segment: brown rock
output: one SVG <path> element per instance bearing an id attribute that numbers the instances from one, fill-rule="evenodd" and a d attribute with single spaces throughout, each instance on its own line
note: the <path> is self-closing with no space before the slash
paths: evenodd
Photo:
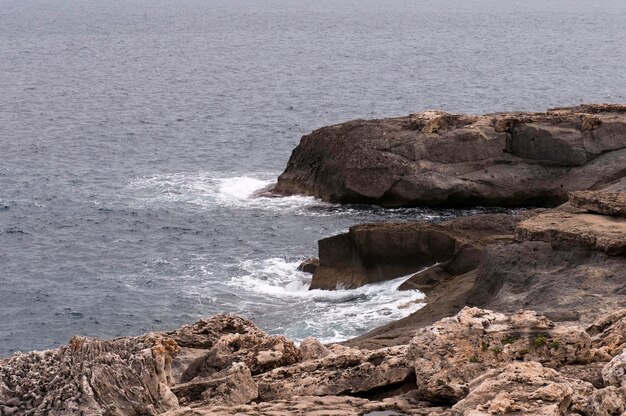
<path id="1" fill-rule="evenodd" d="M 383 281 L 410 274 L 439 262 L 436 268 L 428 272 L 427 276 L 418 274 L 410 279 L 401 289 L 419 288 L 424 291 L 443 280 L 466 272 L 477 267 L 481 261 L 483 246 L 493 243 L 510 240 L 516 225 L 531 213 L 513 214 L 487 214 L 458 219 L 439 224 L 434 224 L 422 221 L 397 223 L 386 222 L 358 225 L 350 228 L 349 232 L 319 240 L 319 252 L 320 264 L 313 277 L 310 289 L 335 289 L 339 287 L 354 288 L 365 284 Z"/>
<path id="2" fill-rule="evenodd" d="M 297 268 L 298 271 L 301 271 L 307 273 L 313 274 L 319 266 L 320 262 L 318 258 L 314 257 L 310 257 L 312 258 L 305 259 Z"/>
<path id="3" fill-rule="evenodd" d="M 155 415 L 178 408 L 178 401 L 169 388 L 171 382 L 171 359 L 179 349 L 172 339 L 156 334 L 148 334 L 144 336 L 103 341 L 82 337 L 73 337 L 68 345 L 52 350 L 15 354 L 0 367 L 0 406 L 5 414 L 25 414 L 24 409 L 30 409 L 27 413 L 34 416 L 55 414 L 120 415 L 134 414 Z M 10 408 L 20 408 L 14 411 Z"/>
<path id="4" fill-rule="evenodd" d="M 181 406 L 229 406 L 246 404 L 258 397 L 258 389 L 256 384 L 252 378 L 249 368 L 243 363 L 235 363 L 231 366 L 209 377 L 197 377 L 192 381 L 176 385 L 170 389 L 177 396 Z"/>
<path id="5" fill-rule="evenodd" d="M 199 349 L 210 349 L 217 340 L 224 335 L 231 334 L 242 334 L 261 335 L 266 334 L 250 321 L 234 315 L 220 314 L 207 319 L 202 319 L 191 325 L 185 325 L 173 331 L 163 333 L 174 339 L 180 347 L 194 348 Z"/>
<path id="6" fill-rule="evenodd" d="M 322 358 L 332 353 L 328 348 L 327 348 L 318 340 L 312 337 L 308 337 L 301 342 L 300 347 L 302 361 L 312 360 Z"/>
<path id="7" fill-rule="evenodd" d="M 523 311 L 509 316 L 476 308 L 466 308 L 453 317 L 444 319 L 429 327 L 419 330 L 409 345 L 408 358 L 413 362 L 419 392 L 424 399 L 436 401 L 454 401 L 463 398 L 468 392 L 469 382 L 489 369 L 502 367 L 513 361 L 519 360 L 540 362 L 546 366 L 555 367 L 565 364 L 582 363 L 589 362 L 591 358 L 591 340 L 588 334 L 578 327 L 557 326 L 546 318 L 531 311 Z"/>
<path id="8" fill-rule="evenodd" d="M 254 377 L 259 387 L 259 399 L 265 401 L 287 399 L 293 396 L 319 396 L 364 393 L 382 387 L 403 383 L 412 378 L 413 371 L 405 358 L 406 346 L 399 346 L 372 351 L 346 349 L 340 354 L 332 354 L 316 360 L 311 360 L 290 366 L 278 368 Z"/>
<path id="9" fill-rule="evenodd" d="M 469 385 L 469 394 L 452 407 L 453 412 L 459 415 L 472 415 L 517 414 L 542 416 L 571 414 L 587 407 L 587 398 L 594 392 L 594 388 L 590 384 L 561 376 L 557 371 L 547 368 L 536 362 L 510 363 L 502 368 L 489 371 L 472 381 Z"/>
<path id="10" fill-rule="evenodd" d="M 549 211 L 530 218 L 520 223 L 515 232 L 517 240 L 543 241 L 555 244 L 562 244 L 599 250 L 611 255 L 626 255 L 626 219 L 616 218 L 592 214 L 577 214 L 560 211 Z"/>
<path id="11" fill-rule="evenodd" d="M 532 205 L 554 205 L 567 201 L 567 192 L 597 188 L 621 175 L 626 164 L 626 106 L 604 105 L 586 105 L 576 107 L 555 109 L 542 113 L 504 113 L 479 116 L 456 115 L 438 111 L 428 111 L 404 117 L 380 120 L 358 120 L 319 129 L 304 137 L 294 150 L 285 170 L 280 176 L 273 191 L 282 194 L 299 193 L 316 196 L 328 201 L 344 203 L 371 203 L 385 206 Z"/>
<path id="12" fill-rule="evenodd" d="M 263 332 L 255 334 L 231 334 L 222 336 L 205 355 L 193 361 L 181 376 L 181 381 L 186 382 L 199 377 L 208 377 L 229 367 L 235 362 L 244 362 L 253 374 L 259 374 L 275 368 L 292 364 L 301 361 L 300 352 L 293 342 L 282 336 L 270 336 Z"/>
<path id="13" fill-rule="evenodd" d="M 608 192 L 586 191 L 577 191 L 569 194 L 569 200 L 570 204 L 581 209 L 584 209 L 596 213 L 615 216 L 626 216 L 626 192 Z"/>

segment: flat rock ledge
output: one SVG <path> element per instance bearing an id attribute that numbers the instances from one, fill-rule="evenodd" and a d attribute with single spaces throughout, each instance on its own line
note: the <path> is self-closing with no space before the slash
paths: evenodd
<path id="1" fill-rule="evenodd" d="M 331 202 L 375 204 L 383 206 L 554 206 L 567 201 L 568 192 L 600 189 L 623 175 L 626 164 L 626 105 L 600 104 L 552 109 L 542 113 L 511 112 L 482 115 L 462 115 L 436 111 L 427 111 L 403 117 L 377 120 L 357 120 L 322 128 L 302 137 L 273 190 L 276 195 L 301 194 L 312 195 Z"/>
<path id="2" fill-rule="evenodd" d="M 289 340 L 267 334 L 245 319 L 230 315 L 219 315 L 166 334 L 162 333 L 103 341 L 84 337 L 73 337 L 68 345 L 52 350 L 16 354 L 0 363 L 0 415 L 154 415 L 183 416 L 226 415 L 356 415 L 376 414 L 425 415 L 481 415 L 504 414 L 546 415 L 573 414 L 603 416 L 622 414 L 626 409 L 626 310 L 617 311 L 598 320 L 586 330 L 581 327 L 555 323 L 539 313 L 526 310 L 508 314 L 467 307 L 455 315 L 413 332 L 410 343 L 373 350 L 364 350 L 335 344 L 325 346 L 310 337 L 298 348 Z M 192 341 L 192 346 L 180 347 L 171 334 L 182 340 Z"/>

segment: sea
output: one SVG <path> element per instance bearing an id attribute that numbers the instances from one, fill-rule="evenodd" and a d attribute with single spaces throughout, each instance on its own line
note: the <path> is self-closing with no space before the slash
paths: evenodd
<path id="1" fill-rule="evenodd" d="M 66 344 L 71 336 L 118 337 L 171 329 L 217 313 L 234 313 L 251 319 L 262 329 L 299 340 L 312 335 L 326 342 L 344 340 L 405 316 L 423 306 L 421 292 L 396 290 L 404 278 L 351 290 L 308 290 L 311 276 L 296 270 L 301 260 L 317 254 L 317 241 L 363 222 L 424 220 L 437 221 L 489 210 L 384 209 L 370 206 L 337 206 L 308 197 L 254 198 L 252 193 L 276 181 L 302 135 L 320 127 L 353 119 L 398 116 L 429 109 L 468 113 L 533 110 L 584 103 L 626 102 L 626 1 L 563 0 L 0 0 L 0 356 Z"/>

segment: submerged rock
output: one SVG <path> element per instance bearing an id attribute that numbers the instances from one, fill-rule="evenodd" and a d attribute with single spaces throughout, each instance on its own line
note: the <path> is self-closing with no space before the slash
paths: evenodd
<path id="1" fill-rule="evenodd" d="M 273 190 L 280 194 L 305 194 L 340 203 L 367 203 L 385 206 L 440 206 L 505 205 L 509 206 L 556 205 L 566 201 L 568 192 L 596 188 L 622 175 L 626 160 L 626 105 L 582 105 L 577 107 L 553 109 L 543 113 L 502 113 L 479 116 L 456 115 L 438 111 L 428 111 L 397 118 L 378 120 L 358 120 L 319 129 L 301 139 Z"/>

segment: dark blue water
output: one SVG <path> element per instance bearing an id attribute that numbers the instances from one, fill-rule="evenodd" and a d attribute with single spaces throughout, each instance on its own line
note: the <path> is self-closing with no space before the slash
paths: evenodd
<path id="1" fill-rule="evenodd" d="M 251 318 L 265 329 L 298 338 L 313 334 L 327 340 L 350 337 L 415 310 L 419 292 L 395 293 L 396 281 L 353 291 L 307 292 L 308 276 L 294 271 L 298 261 L 316 253 L 316 241 L 356 223 L 389 219 L 438 219 L 459 213 L 330 206 L 307 198 L 251 200 L 248 195 L 280 174 L 300 136 L 318 127 L 350 119 L 401 115 L 429 108 L 476 113 L 504 110 L 536 110 L 585 102 L 626 102 L 626 3 L 575 0 L 535 1 L 446 0 L 344 1 L 138 1 L 0 0 L 0 317 L 0 354 L 58 346 L 74 334 L 117 336 L 170 328 L 219 312 L 235 312 Z"/>

